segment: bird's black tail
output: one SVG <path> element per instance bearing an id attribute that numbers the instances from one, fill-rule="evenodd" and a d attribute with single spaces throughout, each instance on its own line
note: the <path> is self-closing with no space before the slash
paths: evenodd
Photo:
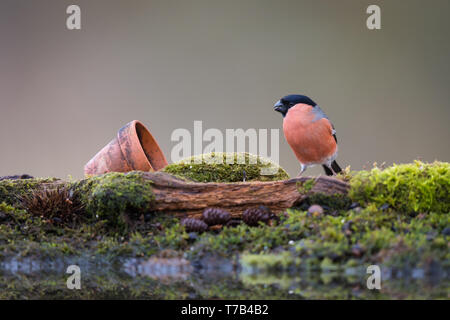
<path id="1" fill-rule="evenodd" d="M 333 161 L 331 165 L 333 171 L 329 169 L 327 166 L 323 165 L 323 167 L 327 176 L 332 176 L 333 174 L 333 172 L 337 174 L 341 172 L 342 170 L 336 161 Z"/>

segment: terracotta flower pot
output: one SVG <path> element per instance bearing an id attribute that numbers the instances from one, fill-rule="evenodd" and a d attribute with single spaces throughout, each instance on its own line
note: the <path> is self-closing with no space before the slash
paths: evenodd
<path id="1" fill-rule="evenodd" d="M 135 170 L 146 171 L 157 171 L 169 165 L 163 153 L 158 144 L 147 128 L 141 122 L 134 120 L 120 129 L 116 138 L 114 139 L 94 156 L 84 167 L 84 173 L 87 175 L 97 175 L 109 172 L 126 172 Z"/>

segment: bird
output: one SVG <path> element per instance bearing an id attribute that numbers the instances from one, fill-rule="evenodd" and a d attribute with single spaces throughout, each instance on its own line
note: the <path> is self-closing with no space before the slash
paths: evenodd
<path id="1" fill-rule="evenodd" d="M 295 94 L 285 96 L 276 102 L 274 106 L 274 110 L 281 113 L 283 117 L 283 130 L 286 140 L 295 154 L 301 165 L 299 176 L 309 167 L 316 165 L 322 165 L 327 176 L 332 176 L 343 171 L 336 161 L 338 150 L 336 134 L 335 128 L 321 108 L 310 98 L 304 95 Z"/>

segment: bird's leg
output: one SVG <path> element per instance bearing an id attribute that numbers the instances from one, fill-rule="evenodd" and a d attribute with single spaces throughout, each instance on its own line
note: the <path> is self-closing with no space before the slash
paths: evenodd
<path id="1" fill-rule="evenodd" d="M 331 165 L 332 164 L 328 165 L 327 166 L 331 171 L 333 174 L 333 176 L 336 176 L 336 173 L 333 169 Z"/>
<path id="2" fill-rule="evenodd" d="M 306 168 L 307 167 L 303 164 L 301 164 L 301 167 L 300 172 L 297 177 L 300 177 L 305 170 Z"/>

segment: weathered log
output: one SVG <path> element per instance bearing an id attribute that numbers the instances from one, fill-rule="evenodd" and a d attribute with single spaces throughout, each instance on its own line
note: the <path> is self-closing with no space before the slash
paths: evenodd
<path id="1" fill-rule="evenodd" d="M 219 207 L 227 210 L 235 217 L 240 217 L 243 211 L 248 208 L 260 205 L 268 206 L 273 212 L 278 213 L 299 203 L 309 195 L 319 193 L 330 195 L 337 194 L 347 194 L 349 187 L 348 183 L 332 177 L 320 176 L 316 178 L 306 177 L 300 177 L 282 181 L 260 182 L 220 183 L 205 183 L 189 182 L 175 177 L 166 173 L 157 172 L 155 173 L 144 173 L 145 178 L 153 181 L 153 191 L 156 197 L 152 208 L 156 211 L 162 211 L 180 216 L 199 217 L 204 209 L 208 207 Z M 312 180 L 309 188 L 305 188 L 305 182 Z"/>
<path id="2" fill-rule="evenodd" d="M 321 193 L 328 195 L 339 194 L 346 195 L 350 186 L 346 182 L 332 177 L 320 176 L 316 178 L 308 177 L 295 178 L 287 180 L 263 182 L 213 183 L 202 183 L 188 181 L 163 172 L 140 172 L 143 178 L 152 181 L 151 188 L 155 197 L 151 204 L 152 210 L 176 215 L 180 217 L 200 217 L 204 209 L 210 207 L 219 207 L 230 212 L 233 218 L 240 217 L 245 209 L 261 205 L 268 207 L 275 213 L 279 213 L 297 204 L 312 194 Z M 29 192 L 42 188 L 53 188 L 66 185 L 67 181 L 59 180 L 29 183 L 26 187 Z M 24 190 L 25 186 L 21 186 L 16 193 L 7 196 L 12 199 L 20 199 Z M 83 185 L 84 180 L 78 182 Z"/>

